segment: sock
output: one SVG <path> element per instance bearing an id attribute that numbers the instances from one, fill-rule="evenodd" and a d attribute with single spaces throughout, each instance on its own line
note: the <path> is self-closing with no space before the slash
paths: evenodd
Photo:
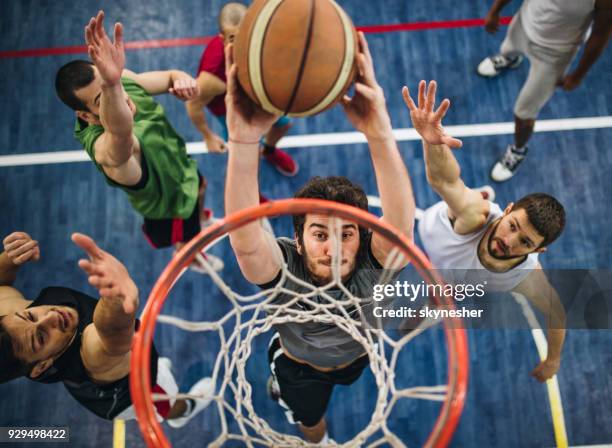
<path id="1" fill-rule="evenodd" d="M 262 144 L 263 148 L 263 154 L 266 155 L 272 154 L 275 150 L 276 149 L 275 146 L 268 145 L 267 143 L 264 143 Z"/>
<path id="2" fill-rule="evenodd" d="M 513 151 L 520 154 L 524 155 L 527 154 L 528 148 L 526 145 L 521 147 L 515 147 L 517 146 L 513 144 L 512 147 Z"/>
<path id="3" fill-rule="evenodd" d="M 186 408 L 186 409 L 182 416 L 185 417 L 190 415 L 195 407 L 195 401 L 192 399 L 189 398 L 185 400 Z"/>

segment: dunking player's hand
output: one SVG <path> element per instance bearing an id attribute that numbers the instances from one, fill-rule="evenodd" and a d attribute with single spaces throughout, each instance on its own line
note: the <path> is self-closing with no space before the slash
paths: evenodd
<path id="1" fill-rule="evenodd" d="M 237 75 L 237 68 L 233 58 L 233 44 L 228 44 L 225 49 L 227 86 L 226 91 L 225 100 L 227 112 L 226 119 L 230 141 L 234 140 L 240 143 L 257 143 L 261 137 L 266 134 L 278 117 L 265 111 L 254 103 L 250 99 L 242 90 L 238 82 Z"/>
<path id="2" fill-rule="evenodd" d="M 91 18 L 88 24 L 85 28 L 85 38 L 88 48 L 88 53 L 91 59 L 98 69 L 104 85 L 111 86 L 118 84 L 125 66 L 125 55 L 123 39 L 123 28 L 120 23 L 116 23 L 114 27 L 114 42 L 111 42 L 104 29 L 104 12 L 100 10 L 95 18 Z"/>
<path id="3" fill-rule="evenodd" d="M 13 232 L 3 240 L 4 250 L 9 260 L 16 266 L 21 265 L 29 261 L 38 261 L 40 258 L 40 249 L 37 241 L 32 239 L 26 232 Z"/>
<path id="4" fill-rule="evenodd" d="M 424 141 L 432 145 L 438 145 L 445 144 L 456 149 L 462 146 L 462 142 L 446 134 L 441 122 L 447 111 L 450 105 L 449 99 L 444 99 L 437 110 L 434 112 L 436 87 L 436 81 L 430 81 L 429 85 L 426 93 L 426 83 L 423 79 L 419 84 L 418 93 L 418 107 L 414 102 L 410 96 L 408 88 L 405 85 L 402 90 L 403 97 L 406 104 L 410 111 L 411 120 L 416 131 L 420 134 Z"/>
<path id="5" fill-rule="evenodd" d="M 81 259 L 78 263 L 79 267 L 88 274 L 88 282 L 98 290 L 101 298 L 115 300 L 122 302 L 123 311 L 127 314 L 132 314 L 136 312 L 138 305 L 138 289 L 134 283 L 124 265 L 112 255 L 98 247 L 92 238 L 79 233 L 72 234 L 72 241 L 79 247 L 87 253 L 90 259 Z"/>
<path id="6" fill-rule="evenodd" d="M 363 33 L 359 32 L 358 36 L 359 40 L 360 51 L 357 56 L 358 76 L 355 85 L 355 93 L 352 98 L 345 94 L 342 100 L 342 105 L 351 124 L 359 131 L 365 134 L 367 138 L 381 139 L 389 137 L 392 131 L 391 122 L 386 107 L 384 92 L 376 80 L 373 62 L 368 45 Z"/>

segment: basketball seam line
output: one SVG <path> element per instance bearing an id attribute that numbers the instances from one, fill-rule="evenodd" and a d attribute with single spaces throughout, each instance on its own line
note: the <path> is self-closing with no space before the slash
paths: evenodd
<path id="1" fill-rule="evenodd" d="M 311 0 L 310 4 L 311 4 L 309 19 L 308 30 L 306 36 L 305 44 L 301 59 L 297 77 L 293 90 L 291 97 L 285 109 L 285 115 L 288 114 L 295 101 L 302 80 L 307 57 L 309 52 L 312 36 L 316 2 L 316 0 Z"/>

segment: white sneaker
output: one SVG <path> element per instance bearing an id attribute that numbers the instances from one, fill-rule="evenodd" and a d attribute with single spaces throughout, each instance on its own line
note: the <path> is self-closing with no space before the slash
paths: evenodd
<path id="1" fill-rule="evenodd" d="M 207 261 L 212 267 L 213 271 L 217 272 L 221 271 L 224 267 L 224 262 L 220 258 L 209 253 L 201 252 L 201 254 Z M 189 267 L 190 270 L 203 274 L 209 274 L 199 263 L 196 259 Z"/>
<path id="2" fill-rule="evenodd" d="M 496 182 L 502 182 L 507 180 L 514 176 L 520 165 L 527 155 L 527 147 L 525 147 L 524 152 L 517 152 L 513 144 L 508 146 L 503 156 L 494 165 L 490 174 L 491 179 Z"/>
<path id="3" fill-rule="evenodd" d="M 169 420 L 166 421 L 172 428 L 180 428 L 184 426 L 193 418 L 210 404 L 214 395 L 214 385 L 211 377 L 206 377 L 201 379 L 196 383 L 192 387 L 188 393 L 190 395 L 200 397 L 195 399 L 194 398 L 195 404 L 191 411 L 188 415 L 181 417 Z"/>
<path id="4" fill-rule="evenodd" d="M 522 55 L 518 55 L 514 57 L 509 57 L 500 54 L 488 57 L 481 61 L 477 68 L 477 73 L 482 76 L 491 78 L 496 76 L 508 69 L 513 69 L 518 67 L 524 59 Z"/>

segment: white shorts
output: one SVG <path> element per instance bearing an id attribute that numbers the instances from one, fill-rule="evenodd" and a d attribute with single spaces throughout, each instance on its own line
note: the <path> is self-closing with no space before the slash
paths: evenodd
<path id="1" fill-rule="evenodd" d="M 505 38 L 499 51 L 502 55 L 512 57 L 522 53 L 529 59 L 530 67 L 528 76 L 522 87 L 514 107 L 514 114 L 521 119 L 536 119 L 541 109 L 553 95 L 556 88 L 557 81 L 562 78 L 578 50 L 578 47 L 568 52 L 563 52 L 536 44 L 528 39 L 523 27 L 520 11 L 513 18 L 510 24 Z"/>
<path id="2" fill-rule="evenodd" d="M 159 357 L 157 365 L 157 381 L 152 390 L 153 393 L 166 394 L 170 396 L 176 396 L 178 393 L 178 386 L 174 377 L 170 369 L 171 363 L 167 358 Z M 175 402 L 175 398 L 163 401 L 158 401 L 154 402 L 157 417 L 160 422 L 167 418 L 169 412 Z M 129 420 L 136 419 L 135 409 L 133 405 L 131 405 L 115 417 L 116 419 Z"/>

